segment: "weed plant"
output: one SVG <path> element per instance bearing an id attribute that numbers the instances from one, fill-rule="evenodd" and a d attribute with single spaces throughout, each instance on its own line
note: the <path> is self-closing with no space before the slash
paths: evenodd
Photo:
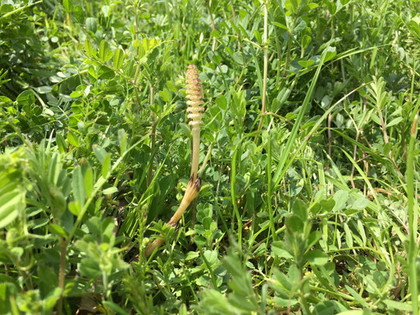
<path id="1" fill-rule="evenodd" d="M 78 314 L 85 313 L 132 314 L 419 314 L 420 257 L 419 250 L 419 143 L 418 139 L 420 18 L 417 0 L 374 1 L 350 0 L 220 0 L 128 1 L 108 0 L 44 1 L 8 0 L 0 4 L 0 314 Z M 196 176 L 198 163 L 207 165 L 201 176 L 200 196 L 192 203 L 177 225 L 167 223 L 178 207 L 189 184 L 192 145 L 187 109 L 184 72 L 191 63 L 196 65 L 203 85 L 205 105 L 198 159 L 193 161 Z M 142 254 L 157 235 L 165 241 L 149 258 Z"/>

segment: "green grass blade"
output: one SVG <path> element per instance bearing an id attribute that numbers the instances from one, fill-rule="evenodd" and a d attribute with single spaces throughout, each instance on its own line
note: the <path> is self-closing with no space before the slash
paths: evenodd
<path id="1" fill-rule="evenodd" d="M 301 108 L 295 122 L 285 147 L 280 157 L 276 172 L 273 178 L 274 188 L 278 185 L 282 178 L 284 174 L 285 168 L 294 144 L 297 137 L 298 133 L 300 127 L 304 116 L 310 106 L 312 95 L 314 90 L 321 70 L 323 65 L 326 54 L 324 53 L 318 66 Z"/>

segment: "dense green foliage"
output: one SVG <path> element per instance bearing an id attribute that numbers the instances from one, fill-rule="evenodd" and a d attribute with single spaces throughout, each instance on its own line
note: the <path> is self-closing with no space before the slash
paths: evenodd
<path id="1" fill-rule="evenodd" d="M 350 0 L 180 0 L 168 1 L 66 0 L 60 1 L 2 0 L 0 12 L 0 314 L 73 314 L 77 312 L 117 314 L 403 314 L 411 312 L 418 315 L 420 274 L 418 198 L 419 190 L 417 116 L 419 110 L 420 28 L 419 2 L 410 0 L 378 1 Z M 192 63 L 200 69 L 206 99 L 201 159 L 209 152 L 209 160 L 203 174 L 201 194 L 175 229 L 165 224 L 179 204 L 188 181 L 190 166 L 190 131 L 187 123 L 184 83 L 185 66 Z M 161 233 L 166 243 L 147 260 L 142 254 L 147 244 Z"/>

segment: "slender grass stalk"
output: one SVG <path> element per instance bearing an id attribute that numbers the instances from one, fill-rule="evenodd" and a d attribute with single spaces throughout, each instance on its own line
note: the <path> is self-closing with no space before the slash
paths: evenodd
<path id="1" fill-rule="evenodd" d="M 151 144 L 151 150 L 152 158 L 154 154 L 154 152 L 156 141 L 156 119 L 155 114 L 152 110 L 151 116 L 151 120 L 152 122 L 150 138 Z M 149 186 L 151 182 L 153 177 L 153 166 L 154 168 L 153 162 L 153 157 L 149 164 L 148 175 L 148 177 L 147 182 Z M 150 85 L 150 106 L 153 107 L 154 103 L 154 90 L 152 85 Z"/>
<path id="2" fill-rule="evenodd" d="M 407 196 L 408 202 L 407 207 L 409 219 L 409 238 L 408 259 L 409 273 L 408 271 L 409 285 L 409 290 L 411 294 L 412 304 L 412 311 L 413 315 L 418 315 L 420 310 L 419 309 L 417 276 L 417 263 L 416 263 L 418 252 L 418 246 L 416 241 L 418 228 L 418 205 L 415 199 L 414 179 L 415 163 L 415 146 L 417 133 L 418 111 L 413 120 L 410 136 L 409 146 L 407 152 L 407 167 L 406 171 L 407 191 Z"/>
<path id="3" fill-rule="evenodd" d="M 174 227 L 181 218 L 183 214 L 191 203 L 198 195 L 201 188 L 201 180 L 198 176 L 200 145 L 200 126 L 202 123 L 203 112 L 204 110 L 202 105 L 204 104 L 202 87 L 200 83 L 198 68 L 194 65 L 189 65 L 186 74 L 186 94 L 188 107 L 187 111 L 192 134 L 191 167 L 191 173 L 189 182 L 180 205 L 167 224 Z M 164 239 L 160 238 L 150 243 L 146 248 L 144 253 L 145 257 L 149 257 L 154 251 L 164 243 Z M 201 173 L 204 170 L 200 170 Z"/>
<path id="4" fill-rule="evenodd" d="M 306 112 L 310 106 L 312 95 L 325 59 L 326 54 L 323 54 L 320 62 L 317 68 L 314 76 L 308 90 L 292 129 L 290 136 L 289 136 L 284 149 L 280 157 L 276 172 L 273 178 L 273 184 L 275 188 L 279 184 L 287 169 L 285 166 L 289 165 L 290 160 L 289 156 L 295 143 L 301 123 Z"/>
<path id="5" fill-rule="evenodd" d="M 63 299 L 64 293 L 65 277 L 66 257 L 67 245 L 67 241 L 64 239 L 60 239 L 60 258 L 59 273 L 58 286 L 62 291 L 59 299 L 57 305 L 57 313 L 58 315 L 62 314 Z"/>
<path id="6" fill-rule="evenodd" d="M 12 11 L 6 13 L 1 16 L 0 15 L 0 20 L 4 19 L 12 15 L 20 12 L 30 7 L 35 6 L 43 2 L 42 0 L 34 3 L 29 4 L 18 8 Z"/>
<path id="7" fill-rule="evenodd" d="M 268 7 L 268 0 L 266 0 L 263 5 L 264 9 L 263 43 L 262 43 L 264 51 L 264 57 L 263 74 L 262 97 L 261 117 L 260 120 L 258 127 L 258 131 L 261 131 L 263 124 L 265 116 L 266 111 L 267 111 L 266 107 L 267 99 L 267 88 L 268 66 Z M 257 133 L 254 140 L 256 140 L 258 135 Z"/>
<path id="8" fill-rule="evenodd" d="M 212 9 L 209 2 L 205 1 L 207 8 L 208 9 L 211 22 L 211 27 L 212 31 L 215 31 L 216 29 L 215 21 L 213 15 Z M 212 50 L 213 52 L 216 48 L 216 45 L 217 39 L 214 35 L 213 37 L 212 40 Z"/>
<path id="9" fill-rule="evenodd" d="M 273 194 L 272 177 L 272 171 L 271 166 L 272 160 L 271 139 L 270 135 L 267 141 L 267 160 L 268 158 L 266 170 L 267 176 L 267 205 L 270 223 L 271 237 L 273 241 L 277 240 L 275 229 L 274 217 L 274 213 L 272 203 Z"/>
<path id="10" fill-rule="evenodd" d="M 231 168 L 230 181 L 231 199 L 234 212 L 234 213 L 237 220 L 238 229 L 237 227 L 238 239 L 238 246 L 240 250 L 242 247 L 242 229 L 243 225 L 242 222 L 242 218 L 239 212 L 238 203 L 237 205 L 236 190 L 235 191 L 236 184 L 236 177 L 237 161 L 238 151 L 242 143 L 238 143 L 236 147 L 232 157 Z"/>

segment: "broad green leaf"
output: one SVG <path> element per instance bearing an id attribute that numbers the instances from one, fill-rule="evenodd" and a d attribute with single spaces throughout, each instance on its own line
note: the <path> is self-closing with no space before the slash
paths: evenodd
<path id="1" fill-rule="evenodd" d="M 74 200 L 79 203 L 82 208 L 84 204 L 86 196 L 85 188 L 84 179 L 80 166 L 78 166 L 74 168 L 73 172 L 72 185 Z"/>
<path id="2" fill-rule="evenodd" d="M 107 155 L 107 154 L 106 150 L 101 147 L 97 145 L 93 145 L 92 148 L 96 157 L 101 164 L 103 164 Z"/>
<path id="3" fill-rule="evenodd" d="M 65 211 L 67 206 L 67 202 L 65 196 L 64 196 L 62 188 L 57 186 L 53 184 L 49 184 L 48 186 L 48 190 L 51 198 L 50 209 L 52 214 L 55 219 L 60 219 L 62 215 L 63 215 Z"/>
<path id="4" fill-rule="evenodd" d="M 9 98 L 5 96 L 0 96 L 0 106 L 7 105 L 9 105 L 13 103 L 13 101 Z"/>
<path id="5" fill-rule="evenodd" d="M 172 97 L 171 93 L 168 89 L 164 88 L 163 90 L 159 92 L 159 96 L 167 103 L 171 102 Z"/>
<path id="6" fill-rule="evenodd" d="M 35 97 L 34 93 L 30 90 L 26 90 L 19 94 L 17 98 L 16 97 L 16 102 L 20 105 L 27 105 L 29 106 L 34 104 L 35 102 Z"/>
<path id="7" fill-rule="evenodd" d="M 84 44 L 86 53 L 88 57 L 92 57 L 96 55 L 96 52 L 92 45 L 91 41 L 88 39 L 86 39 Z"/>
<path id="8" fill-rule="evenodd" d="M 117 70 L 121 69 L 122 66 L 124 61 L 125 55 L 123 50 L 121 49 L 123 48 L 119 48 L 114 51 L 113 65 L 114 69 Z"/>
<path id="9" fill-rule="evenodd" d="M 367 198 L 363 197 L 356 199 L 350 206 L 351 209 L 359 210 L 363 210 L 364 209 L 368 206 L 369 202 L 369 200 Z"/>
<path id="10" fill-rule="evenodd" d="M 413 36 L 415 37 L 417 41 L 420 41 L 420 20 L 419 16 L 418 16 L 414 18 L 407 24 L 408 28 Z"/>
<path id="11" fill-rule="evenodd" d="M 81 211 L 81 207 L 79 202 L 75 201 L 71 201 L 68 205 L 69 210 L 73 215 L 77 216 L 79 215 Z"/>
<path id="12" fill-rule="evenodd" d="M 67 145 L 66 145 L 64 137 L 60 134 L 58 133 L 56 136 L 56 141 L 58 148 L 58 150 L 62 153 L 66 151 L 67 149 Z"/>
<path id="13" fill-rule="evenodd" d="M 61 296 L 63 290 L 62 289 L 57 287 L 45 298 L 43 302 L 44 306 L 44 311 L 49 313 L 50 312 L 52 311 L 55 306 L 56 306 L 57 302 Z"/>
<path id="14" fill-rule="evenodd" d="M 67 135 L 67 141 L 72 145 L 75 147 L 78 147 L 79 146 L 79 142 L 77 137 L 71 132 L 70 131 Z"/>
<path id="15" fill-rule="evenodd" d="M 345 237 L 347 245 L 347 247 L 353 247 L 353 243 L 352 232 L 349 227 L 347 223 L 343 223 Z"/>
<path id="16" fill-rule="evenodd" d="M 118 189 L 115 187 L 109 187 L 111 188 L 104 189 L 103 192 L 104 195 L 108 195 L 118 192 Z"/>
<path id="17" fill-rule="evenodd" d="M 272 246 L 272 252 L 273 256 L 281 257 L 284 258 L 289 259 L 293 259 L 293 254 L 292 256 L 289 252 L 282 248 L 282 245 L 278 242 L 274 242 Z"/>
<path id="18" fill-rule="evenodd" d="M 325 57 L 324 62 L 326 62 L 332 60 L 336 55 L 337 54 L 336 47 L 330 47 L 332 46 L 328 47 L 324 50 L 323 54 L 325 54 Z"/>
<path id="19" fill-rule="evenodd" d="M 0 314 L 12 314 L 12 310 L 10 302 L 17 294 L 18 290 L 18 285 L 12 282 L 15 279 L 11 279 L 8 281 L 4 281 L 7 279 L 1 279 L 0 277 Z"/>
<path id="20" fill-rule="evenodd" d="M 52 91 L 52 87 L 48 86 L 41 86 L 34 89 L 40 94 L 46 94 L 51 92 Z"/>
<path id="21" fill-rule="evenodd" d="M 112 58 L 113 54 L 112 50 L 111 50 L 108 42 L 104 40 L 102 40 L 99 47 L 99 54 L 98 56 L 101 61 L 105 63 L 106 62 Z"/>
<path id="22" fill-rule="evenodd" d="M 298 216 L 294 215 L 293 215 L 288 218 L 287 217 L 286 224 L 287 228 L 291 230 L 293 232 L 298 233 L 302 232 L 304 227 L 304 223 Z"/>
<path id="23" fill-rule="evenodd" d="M 315 61 L 313 60 L 302 60 L 297 62 L 299 63 L 298 64 L 304 68 L 308 67 L 314 64 Z"/>
<path id="24" fill-rule="evenodd" d="M 86 26 L 86 29 L 91 32 L 96 33 L 97 29 L 97 22 L 96 18 L 92 17 L 88 17 L 85 22 Z"/>
<path id="25" fill-rule="evenodd" d="M 85 172 L 84 177 L 84 185 L 86 196 L 87 198 L 91 197 L 93 190 L 94 182 L 93 175 L 93 171 L 91 167 L 88 167 Z"/>
<path id="26" fill-rule="evenodd" d="M 111 154 L 109 153 L 108 152 L 105 156 L 102 166 L 102 172 L 101 170 L 102 176 L 103 178 L 107 178 L 109 174 L 111 167 Z"/>
<path id="27" fill-rule="evenodd" d="M 71 12 L 72 8 L 72 4 L 71 0 L 63 0 L 63 6 L 66 12 L 69 13 Z"/>
<path id="28" fill-rule="evenodd" d="M 334 194 L 333 198 L 335 202 L 334 209 L 333 207 L 332 211 L 335 212 L 343 210 L 347 201 L 349 196 L 349 192 L 344 190 L 339 190 Z"/>
<path id="29" fill-rule="evenodd" d="M 61 167 L 60 156 L 58 153 L 54 152 L 52 155 L 52 156 L 51 160 L 49 164 L 48 175 L 48 181 L 53 184 L 56 185 L 58 180 L 58 176 L 60 175 Z"/>
<path id="30" fill-rule="evenodd" d="M 53 224 L 49 224 L 48 227 L 49 230 L 54 234 L 58 236 L 60 236 L 64 238 L 67 238 L 68 235 L 67 234 L 63 227 L 59 226 L 61 225 Z"/>
<path id="31" fill-rule="evenodd" d="M 396 118 L 395 118 L 387 124 L 387 127 L 391 127 L 392 126 L 397 125 L 404 120 L 402 117 L 398 117 Z"/>
<path id="32" fill-rule="evenodd" d="M 120 153 L 121 155 L 126 151 L 127 147 L 127 134 L 124 129 L 119 129 L 118 132 L 118 138 L 120 150 Z"/>
<path id="33" fill-rule="evenodd" d="M 0 196 L 0 229 L 5 227 L 16 219 L 21 212 L 24 206 L 24 193 L 20 192 L 18 188 L 7 192 Z"/>
<path id="34" fill-rule="evenodd" d="M 319 250 L 311 250 L 305 254 L 305 257 L 306 259 L 310 264 L 322 266 L 328 263 L 328 256 Z"/>

